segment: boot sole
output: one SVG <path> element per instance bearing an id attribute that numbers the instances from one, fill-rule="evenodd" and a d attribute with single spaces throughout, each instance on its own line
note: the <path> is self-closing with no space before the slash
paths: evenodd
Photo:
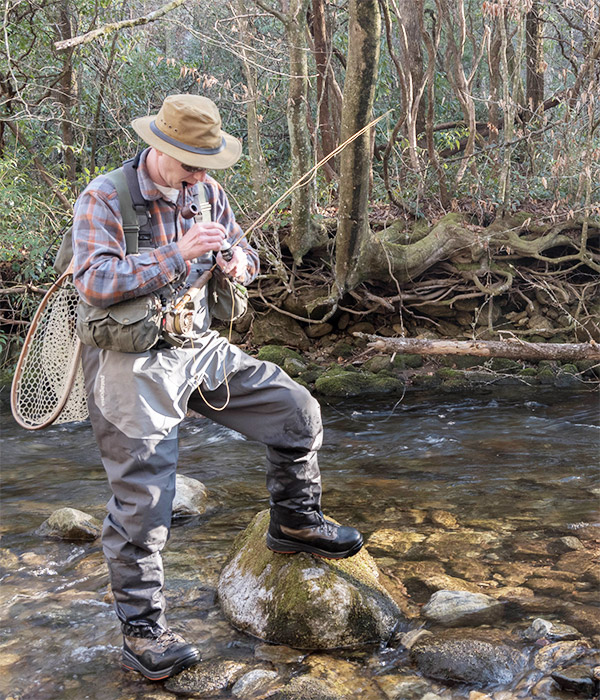
<path id="1" fill-rule="evenodd" d="M 154 681 L 163 680 L 172 676 L 197 663 L 201 660 L 200 654 L 197 652 L 192 653 L 185 657 L 175 662 L 172 666 L 156 671 L 152 671 L 144 667 L 135 656 L 126 650 L 122 651 L 122 664 L 124 668 L 138 672 L 148 679 Z"/>
<path id="2" fill-rule="evenodd" d="M 300 544 L 287 540 L 278 539 L 267 533 L 266 540 L 266 544 L 269 549 L 275 553 L 288 554 L 296 554 L 302 552 L 313 554 L 322 558 L 329 559 L 342 559 L 351 557 L 358 553 L 364 544 L 362 539 L 350 549 L 337 552 L 332 552 L 318 548 L 308 544 Z"/>

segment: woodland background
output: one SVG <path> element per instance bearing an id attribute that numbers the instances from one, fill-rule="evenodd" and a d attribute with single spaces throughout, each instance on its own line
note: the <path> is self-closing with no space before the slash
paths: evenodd
<path id="1" fill-rule="evenodd" d="M 589 0 L 544 0 L 485 2 L 470 0 L 264 0 L 141 2 L 135 0 L 4 0 L 0 52 L 0 346 L 2 367 L 12 365 L 31 315 L 54 275 L 51 264 L 77 195 L 94 175 L 117 167 L 141 147 L 128 125 L 133 118 L 157 111 L 166 93 L 203 93 L 219 104 L 225 129 L 244 141 L 244 157 L 234 169 L 218 173 L 242 225 L 247 226 L 317 162 L 378 116 L 384 117 L 302 182 L 250 236 L 263 261 L 263 274 L 251 292 L 254 311 L 237 329 L 240 337 L 251 338 L 253 320 L 274 314 L 296 323 L 315 341 L 361 322 L 381 335 L 495 339 L 511 337 L 556 342 L 599 340 L 600 290 L 600 154 L 598 92 L 600 73 L 600 3 Z"/>

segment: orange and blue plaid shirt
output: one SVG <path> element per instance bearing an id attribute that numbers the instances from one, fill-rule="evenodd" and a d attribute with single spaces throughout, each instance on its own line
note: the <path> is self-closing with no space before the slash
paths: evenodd
<path id="1" fill-rule="evenodd" d="M 151 220 L 152 240 L 150 249 L 144 249 L 134 255 L 126 255 L 126 245 L 117 193 L 111 181 L 104 175 L 95 178 L 78 198 L 74 208 L 73 242 L 74 258 L 74 283 L 84 301 L 94 306 L 105 308 L 116 303 L 156 291 L 181 277 L 188 270 L 176 243 L 194 223 L 194 219 L 183 219 L 181 210 L 185 204 L 193 201 L 198 185 L 188 187 L 185 194 L 181 192 L 176 204 L 165 199 L 150 178 L 145 163 L 148 149 L 142 154 L 137 171 L 141 193 L 150 203 L 148 210 Z M 207 176 L 205 184 L 207 199 L 211 206 L 212 220 L 224 225 L 230 244 L 239 239 L 243 232 L 237 223 L 223 188 L 212 178 Z M 247 255 L 248 267 L 245 283 L 249 284 L 259 272 L 259 255 L 243 238 L 239 244 Z"/>

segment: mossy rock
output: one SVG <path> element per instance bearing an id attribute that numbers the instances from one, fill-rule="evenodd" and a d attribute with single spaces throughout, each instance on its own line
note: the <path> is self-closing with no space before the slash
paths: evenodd
<path id="1" fill-rule="evenodd" d="M 273 553 L 266 546 L 265 538 L 269 523 L 269 511 L 262 511 L 236 539 L 229 558 L 221 573 L 218 586 L 219 599 L 224 613 L 233 626 L 265 641 L 300 649 L 322 650 L 384 642 L 391 638 L 399 624 L 404 625 L 405 621 L 397 604 L 379 581 L 379 572 L 373 559 L 364 549 L 350 559 L 326 560 L 302 553 L 293 556 Z"/>
<path id="2" fill-rule="evenodd" d="M 346 358 L 351 357 L 354 352 L 354 346 L 346 340 L 340 340 L 332 346 L 329 350 L 329 354 L 333 357 L 339 357 Z"/>
<path id="3" fill-rule="evenodd" d="M 585 360 L 580 360 L 575 363 L 578 370 L 584 374 L 589 377 L 600 377 L 600 364 L 597 360 L 587 359 L 583 359 Z"/>
<path id="4" fill-rule="evenodd" d="M 359 372 L 343 371 L 333 374 L 328 371 L 315 381 L 315 389 L 323 395 L 337 397 L 348 397 L 366 395 L 383 395 L 402 391 L 403 386 L 402 381 L 395 377 L 380 375 L 369 372 Z"/>
<path id="5" fill-rule="evenodd" d="M 443 392 L 450 393 L 456 391 L 463 391 L 467 389 L 471 386 L 469 382 L 465 376 L 455 378 L 446 380 L 441 383 L 440 387 Z"/>
<path id="6" fill-rule="evenodd" d="M 538 381 L 542 384 L 553 384 L 555 380 L 555 374 L 553 370 L 549 367 L 543 367 L 540 369 L 538 369 L 537 376 Z"/>
<path id="7" fill-rule="evenodd" d="M 571 388 L 580 387 L 582 384 L 582 379 L 577 374 L 573 374 L 569 372 L 562 371 L 554 378 L 554 386 L 558 388 Z"/>
<path id="8" fill-rule="evenodd" d="M 393 366 L 391 360 L 391 356 L 387 355 L 378 355 L 373 357 L 366 361 L 363 365 L 363 370 L 374 373 L 378 373 L 384 370 L 389 370 Z"/>
<path id="9" fill-rule="evenodd" d="M 307 368 L 306 363 L 296 358 L 292 357 L 287 357 L 284 361 L 283 368 L 290 377 L 297 377 L 303 373 Z"/>
<path id="10" fill-rule="evenodd" d="M 300 362 L 304 362 L 303 358 L 301 354 L 289 348 L 278 345 L 266 345 L 261 347 L 257 356 L 259 360 L 272 362 L 283 368 L 287 359 L 293 359 Z"/>
<path id="11" fill-rule="evenodd" d="M 444 380 L 457 379 L 461 378 L 465 375 L 461 371 L 447 367 L 443 367 L 437 370 L 437 374 L 440 378 Z"/>
<path id="12" fill-rule="evenodd" d="M 439 358 L 442 365 L 449 367 L 453 367 L 457 369 L 464 369 L 482 365 L 487 359 L 483 357 L 464 355 L 446 355 Z"/>
<path id="13" fill-rule="evenodd" d="M 507 358 L 496 357 L 489 360 L 489 366 L 493 371 L 500 372 L 512 372 L 520 370 L 522 367 L 521 363 L 511 359 Z"/>
<path id="14" fill-rule="evenodd" d="M 574 375 L 578 374 L 578 369 L 576 365 L 571 363 L 567 363 L 561 366 L 561 372 L 569 374 Z"/>
<path id="15" fill-rule="evenodd" d="M 437 388 L 441 383 L 441 378 L 436 374 L 418 374 L 413 377 L 412 380 L 414 386 L 426 389 Z"/>
<path id="16" fill-rule="evenodd" d="M 419 368 L 423 366 L 423 358 L 421 355 L 413 354 L 398 354 L 394 357 L 393 364 L 394 368 L 399 369 L 410 369 Z"/>
<path id="17" fill-rule="evenodd" d="M 537 375 L 538 370 L 536 368 L 530 367 L 525 367 L 527 368 L 523 368 L 518 372 L 519 376 L 524 377 L 536 377 Z"/>

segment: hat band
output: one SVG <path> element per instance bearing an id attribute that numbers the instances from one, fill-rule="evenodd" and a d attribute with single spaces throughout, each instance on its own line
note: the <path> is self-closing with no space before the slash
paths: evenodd
<path id="1" fill-rule="evenodd" d="M 166 134 L 160 130 L 154 120 L 149 125 L 151 130 L 155 135 L 171 145 L 175 146 L 191 153 L 202 155 L 215 155 L 223 151 L 226 147 L 226 142 L 224 136 L 220 145 L 215 148 L 201 148 L 192 146 L 184 143 Z"/>

